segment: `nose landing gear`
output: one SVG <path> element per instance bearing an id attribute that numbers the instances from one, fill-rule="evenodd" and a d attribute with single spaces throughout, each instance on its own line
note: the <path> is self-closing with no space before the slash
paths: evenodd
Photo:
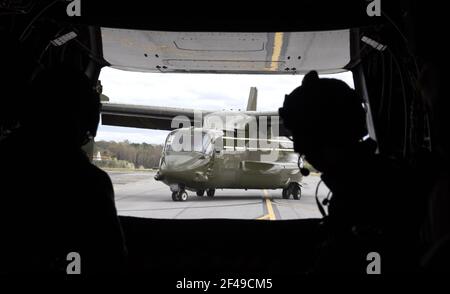
<path id="1" fill-rule="evenodd" d="M 179 191 L 172 192 L 172 200 L 175 201 L 186 201 L 188 199 L 188 195 L 186 191 L 184 189 L 180 189 Z"/>
<path id="2" fill-rule="evenodd" d="M 169 186 L 172 192 L 172 200 L 175 201 L 185 201 L 188 199 L 188 195 L 185 189 L 185 186 L 181 184 L 173 184 Z"/>
<path id="3" fill-rule="evenodd" d="M 185 201 L 188 199 L 188 195 L 186 191 L 185 186 L 181 184 L 180 185 L 176 184 L 172 184 L 174 185 L 170 185 L 170 186 L 172 193 L 172 200 L 175 201 Z M 207 196 L 211 198 L 214 197 L 215 193 L 215 189 L 211 188 L 210 189 L 202 190 L 198 190 L 196 191 L 196 195 L 200 197 L 204 196 L 205 192 Z"/>

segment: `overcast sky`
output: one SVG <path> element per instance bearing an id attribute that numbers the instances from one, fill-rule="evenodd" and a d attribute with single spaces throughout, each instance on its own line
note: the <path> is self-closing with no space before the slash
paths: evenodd
<path id="1" fill-rule="evenodd" d="M 105 67 L 102 71 L 100 77 L 103 87 L 103 93 L 110 98 L 110 102 L 139 105 L 191 108 L 207 110 L 240 109 L 245 110 L 249 94 L 250 87 L 257 87 L 258 93 L 257 110 L 277 110 L 283 103 L 284 95 L 289 93 L 302 83 L 303 75 L 254 75 L 196 74 L 144 73 L 123 71 Z M 104 140 L 117 142 L 127 140 L 136 143 L 145 143 L 163 144 L 168 131 L 152 130 L 106 126 L 100 125 L 97 134 L 96 141 Z M 350 72 L 330 76 L 341 79 L 353 88 L 353 80 Z"/>

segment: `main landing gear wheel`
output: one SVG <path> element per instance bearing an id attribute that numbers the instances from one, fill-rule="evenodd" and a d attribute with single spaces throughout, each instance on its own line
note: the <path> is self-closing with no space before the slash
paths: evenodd
<path id="1" fill-rule="evenodd" d="M 291 194 L 295 200 L 300 200 L 301 196 L 301 187 L 299 183 L 291 183 L 292 185 L 291 190 Z"/>
<path id="2" fill-rule="evenodd" d="M 288 188 L 283 188 L 282 191 L 282 198 L 285 199 L 289 199 L 290 195 L 289 194 Z"/>
<path id="3" fill-rule="evenodd" d="M 214 198 L 215 193 L 215 189 L 207 189 L 206 194 L 207 192 L 207 196 L 212 198 L 213 196 Z"/>
<path id="4" fill-rule="evenodd" d="M 301 198 L 301 187 L 299 183 L 298 183 L 293 182 L 289 184 L 287 188 L 283 188 L 282 193 L 282 198 L 285 199 L 289 199 L 292 194 L 293 199 L 298 200 Z"/>
<path id="5" fill-rule="evenodd" d="M 172 200 L 175 201 L 186 201 L 188 199 L 188 195 L 186 191 L 184 190 L 180 190 L 176 192 L 172 192 Z"/>
<path id="6" fill-rule="evenodd" d="M 203 197 L 205 192 L 204 190 L 197 190 L 196 195 L 200 197 Z"/>

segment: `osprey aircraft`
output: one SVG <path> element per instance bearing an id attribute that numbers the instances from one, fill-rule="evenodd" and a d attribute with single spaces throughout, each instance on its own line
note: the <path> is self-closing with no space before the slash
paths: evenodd
<path id="1" fill-rule="evenodd" d="M 286 137 L 288 134 L 279 121 L 277 112 L 264 112 L 256 111 L 257 101 L 257 88 L 251 87 L 246 111 L 221 111 L 217 112 L 189 109 L 143 106 L 138 106 L 104 103 L 102 107 L 102 123 L 110 125 L 120 125 L 172 130 L 167 136 L 155 179 L 163 182 L 170 187 L 172 201 L 186 201 L 188 197 L 187 190 L 195 192 L 197 196 L 214 197 L 216 189 L 282 189 L 282 197 L 288 200 L 291 196 L 295 199 L 300 199 L 302 174 L 300 168 L 302 160 L 294 151 L 292 142 Z"/>

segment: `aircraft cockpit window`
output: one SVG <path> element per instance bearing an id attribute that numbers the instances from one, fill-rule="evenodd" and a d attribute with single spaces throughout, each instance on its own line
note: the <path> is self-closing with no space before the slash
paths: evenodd
<path id="1" fill-rule="evenodd" d="M 165 151 L 168 152 L 192 152 L 203 153 L 208 154 L 212 152 L 212 148 L 211 137 L 207 133 L 191 132 L 175 132 L 169 136 L 166 142 Z"/>

